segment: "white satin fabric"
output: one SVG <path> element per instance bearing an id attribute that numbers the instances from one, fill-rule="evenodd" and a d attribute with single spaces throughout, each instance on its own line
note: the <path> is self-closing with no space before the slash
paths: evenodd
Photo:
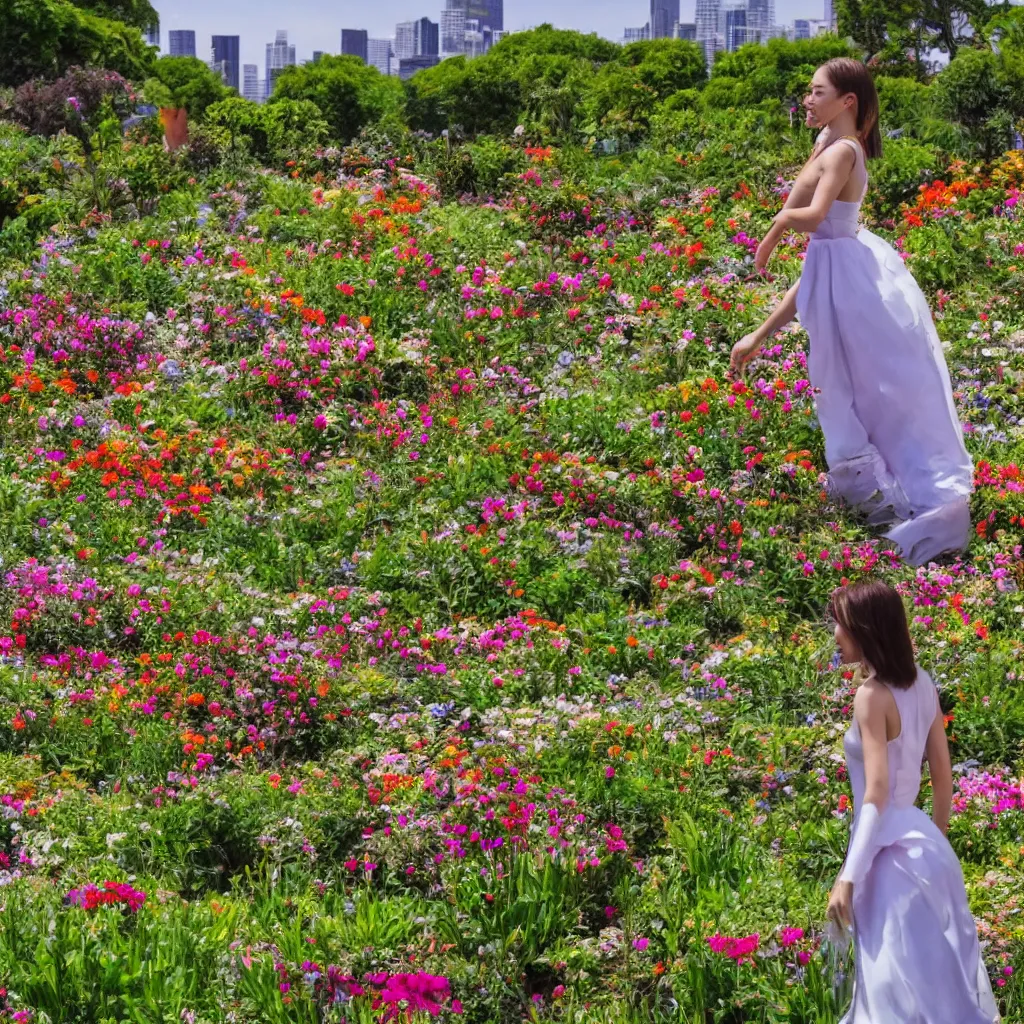
<path id="1" fill-rule="evenodd" d="M 928 674 L 919 668 L 916 682 L 908 689 L 891 688 L 901 719 L 900 735 L 888 744 L 889 799 L 874 830 L 875 853 L 870 868 L 853 893 L 855 960 L 856 969 L 852 1005 L 840 1024 L 994 1024 L 1000 1018 L 980 951 L 976 924 L 970 912 L 960 864 L 945 836 L 916 804 L 928 732 L 939 708 L 936 689 Z M 865 771 L 860 730 L 854 721 L 843 740 L 855 806 L 854 832 L 865 791 Z"/>
<path id="2" fill-rule="evenodd" d="M 858 226 L 859 202 L 836 201 L 809 241 L 797 299 L 797 312 L 810 338 L 809 377 L 817 391 L 816 408 L 824 436 L 830 490 L 864 513 L 871 525 L 895 525 L 884 535 L 898 545 L 904 561 L 923 566 L 941 554 L 963 551 L 970 536 L 969 496 L 973 489 L 973 469 L 954 404 L 949 374 L 927 301 L 897 252 L 874 233 Z M 853 139 L 838 139 L 854 147 L 862 161 L 862 149 Z"/>

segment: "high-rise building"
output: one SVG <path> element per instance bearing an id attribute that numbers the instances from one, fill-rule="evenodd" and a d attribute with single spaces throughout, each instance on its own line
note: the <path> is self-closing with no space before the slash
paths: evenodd
<path id="1" fill-rule="evenodd" d="M 704 50 L 706 66 L 710 67 L 713 62 L 714 54 L 719 47 L 719 21 L 721 9 L 720 0 L 696 0 L 695 20 L 696 32 L 696 40 Z"/>
<path id="2" fill-rule="evenodd" d="M 685 40 L 696 40 L 697 36 L 695 23 L 683 23 L 679 22 L 676 27 L 675 38 Z"/>
<path id="3" fill-rule="evenodd" d="M 325 55 L 325 51 L 317 50 L 313 50 L 311 62 L 314 63 L 318 63 Z"/>
<path id="4" fill-rule="evenodd" d="M 240 82 L 239 76 L 240 68 L 240 36 L 223 36 L 213 35 L 212 40 L 212 64 L 217 65 L 225 84 L 238 91 Z"/>
<path id="5" fill-rule="evenodd" d="M 422 17 L 415 22 L 416 56 L 430 56 L 439 54 L 439 25 L 426 17 Z"/>
<path id="6" fill-rule="evenodd" d="M 465 10 L 460 8 L 449 8 L 441 11 L 440 16 L 440 43 L 441 53 L 443 57 L 465 54 L 465 40 L 466 18 Z"/>
<path id="7" fill-rule="evenodd" d="M 266 71 L 265 92 L 268 97 L 272 94 L 276 80 L 284 68 L 296 65 L 296 53 L 294 45 L 288 45 L 287 30 L 277 30 L 275 42 L 266 44 Z"/>
<path id="8" fill-rule="evenodd" d="M 834 7 L 833 0 L 824 0 L 824 20 L 828 31 L 835 31 L 836 27 L 836 13 Z"/>
<path id="9" fill-rule="evenodd" d="M 747 12 L 746 6 L 734 6 L 726 9 L 724 34 L 725 40 L 725 49 L 731 53 L 747 42 L 747 26 L 746 22 Z"/>
<path id="10" fill-rule="evenodd" d="M 680 5 L 679 0 L 650 0 L 650 35 L 652 39 L 663 38 L 670 38 L 673 34 L 675 25 L 679 22 L 680 12 Z"/>
<path id="11" fill-rule="evenodd" d="M 196 57 L 196 39 L 194 30 L 171 30 L 168 34 L 169 56 L 181 56 Z"/>
<path id="12" fill-rule="evenodd" d="M 807 19 L 794 19 L 794 40 L 807 39 L 811 38 L 810 25 L 810 21 Z"/>
<path id="13" fill-rule="evenodd" d="M 624 30 L 623 43 L 627 45 L 631 43 L 650 39 L 650 24 L 648 23 L 641 27 L 625 28 Z"/>
<path id="14" fill-rule="evenodd" d="M 147 45 L 160 47 L 160 27 L 159 20 L 157 20 L 146 28 L 143 33 L 144 38 Z"/>
<path id="15" fill-rule="evenodd" d="M 368 30 L 348 29 L 341 29 L 341 55 L 351 55 L 359 57 L 365 63 L 369 63 L 368 56 Z"/>
<path id="16" fill-rule="evenodd" d="M 392 43 L 390 39 L 367 39 L 367 64 L 375 67 L 383 74 L 391 74 Z"/>
<path id="17" fill-rule="evenodd" d="M 259 69 L 257 64 L 245 64 L 243 67 L 243 95 L 245 99 L 255 102 L 259 102 L 262 98 L 262 94 L 259 84 Z"/>
<path id="18" fill-rule="evenodd" d="M 396 24 L 394 42 L 394 55 L 398 61 L 410 58 L 416 55 L 416 22 L 408 21 Z"/>
<path id="19" fill-rule="evenodd" d="M 746 24 L 747 28 L 747 41 L 762 43 L 772 36 L 775 25 L 775 5 L 774 0 L 747 0 Z"/>
<path id="20" fill-rule="evenodd" d="M 399 68 L 398 75 L 401 80 L 405 80 L 409 78 L 418 71 L 427 68 L 437 65 L 441 59 L 438 54 L 425 54 L 399 60 Z"/>

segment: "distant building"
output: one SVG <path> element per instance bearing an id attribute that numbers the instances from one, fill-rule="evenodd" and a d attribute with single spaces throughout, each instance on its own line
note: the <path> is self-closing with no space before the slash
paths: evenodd
<path id="1" fill-rule="evenodd" d="M 675 38 L 685 40 L 696 40 L 697 36 L 696 23 L 677 23 L 676 27 Z"/>
<path id="2" fill-rule="evenodd" d="M 364 63 L 368 63 L 368 30 L 346 29 L 341 29 L 341 55 L 351 55 L 359 57 Z"/>
<path id="3" fill-rule="evenodd" d="M 399 62 L 399 79 L 404 80 L 409 78 L 418 71 L 435 66 L 440 62 L 440 58 L 438 54 L 431 55 L 419 55 L 408 58 L 401 59 Z"/>
<path id="4" fill-rule="evenodd" d="M 824 0 L 824 20 L 828 31 L 835 31 L 837 26 L 836 21 L 836 14 L 834 7 L 833 0 Z"/>
<path id="5" fill-rule="evenodd" d="M 415 22 L 416 30 L 416 56 L 423 56 L 439 55 L 440 50 L 439 43 L 439 24 L 426 17 L 422 17 Z"/>
<path id="6" fill-rule="evenodd" d="M 240 36 L 222 36 L 214 35 L 212 39 L 212 61 L 218 68 L 226 85 L 238 91 L 240 83 Z"/>
<path id="7" fill-rule="evenodd" d="M 650 39 L 650 24 L 648 23 L 641 27 L 625 28 L 624 30 L 623 43 L 627 45 L 631 43 Z"/>
<path id="8" fill-rule="evenodd" d="M 440 43 L 441 55 L 445 57 L 465 54 L 465 41 L 466 19 L 465 10 L 456 8 L 451 8 L 440 11 Z"/>
<path id="9" fill-rule="evenodd" d="M 695 21 L 695 38 L 704 51 L 706 65 L 710 67 L 713 62 L 715 52 L 720 48 L 719 41 L 719 20 L 721 12 L 721 5 L 720 0 L 696 0 Z"/>
<path id="10" fill-rule="evenodd" d="M 671 38 L 674 32 L 675 26 L 679 21 L 680 11 L 680 5 L 679 0 L 650 0 L 650 38 L 654 39 L 661 38 Z"/>
<path id="11" fill-rule="evenodd" d="M 774 0 L 747 0 L 746 20 L 747 32 L 746 41 L 762 43 L 778 34 L 775 22 L 775 5 Z"/>
<path id="12" fill-rule="evenodd" d="M 259 102 L 262 98 L 262 92 L 259 82 L 259 69 L 257 64 L 245 64 L 243 67 L 243 89 L 242 94 L 245 99 L 255 102 Z"/>
<path id="13" fill-rule="evenodd" d="M 725 49 L 731 53 L 747 42 L 747 6 L 726 8 L 724 29 L 725 43 Z"/>
<path id="14" fill-rule="evenodd" d="M 181 56 L 196 57 L 196 35 L 194 30 L 171 30 L 168 34 L 169 56 Z"/>
<path id="15" fill-rule="evenodd" d="M 808 39 L 811 37 L 810 26 L 810 21 L 806 19 L 795 19 L 793 25 L 793 37 L 795 40 Z"/>
<path id="16" fill-rule="evenodd" d="M 325 51 L 314 50 L 312 56 L 311 63 L 318 63 L 325 55 Z"/>
<path id="17" fill-rule="evenodd" d="M 277 30 L 275 42 L 266 44 L 266 68 L 265 95 L 269 97 L 273 92 L 276 81 L 283 69 L 296 64 L 295 46 L 288 44 L 287 30 Z"/>
<path id="18" fill-rule="evenodd" d="M 160 27 L 159 20 L 158 20 L 144 30 L 143 35 L 147 45 L 160 47 Z"/>
<path id="19" fill-rule="evenodd" d="M 392 73 L 391 66 L 392 44 L 390 39 L 367 39 L 367 64 L 375 67 L 383 74 L 388 75 Z"/>
<path id="20" fill-rule="evenodd" d="M 416 55 L 416 24 L 412 20 L 396 24 L 394 42 L 394 57 L 400 61 L 411 58 Z"/>

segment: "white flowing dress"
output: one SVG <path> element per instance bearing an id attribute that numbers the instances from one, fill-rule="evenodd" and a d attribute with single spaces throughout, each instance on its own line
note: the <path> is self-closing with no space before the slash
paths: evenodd
<path id="1" fill-rule="evenodd" d="M 959 860 L 943 834 L 916 804 L 927 736 L 939 707 L 937 691 L 929 676 L 919 667 L 916 682 L 907 689 L 890 688 L 899 709 L 901 733 L 888 744 L 889 799 L 876 827 L 875 856 L 864 880 L 853 888 L 855 972 L 852 1006 L 840 1024 L 990 1024 L 1000 1019 L 981 955 L 976 924 L 970 912 Z M 854 832 L 865 791 L 863 748 L 856 721 L 845 735 L 844 744 L 855 806 Z"/>
<path id="2" fill-rule="evenodd" d="M 949 374 L 927 301 L 897 252 L 881 238 L 857 224 L 863 193 L 857 202 L 836 200 L 808 243 L 797 299 L 797 313 L 810 338 L 809 377 L 817 391 L 816 410 L 824 436 L 830 490 L 866 514 L 872 525 L 896 524 L 885 536 L 898 545 L 904 561 L 922 566 L 943 553 L 963 551 L 970 536 L 969 496 L 973 489 L 973 469 L 954 404 Z M 863 150 L 853 138 L 836 140 L 855 147 L 858 163 L 863 164 Z"/>

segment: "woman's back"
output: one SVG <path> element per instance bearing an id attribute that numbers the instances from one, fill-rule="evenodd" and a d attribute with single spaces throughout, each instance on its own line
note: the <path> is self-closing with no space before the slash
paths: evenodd
<path id="1" fill-rule="evenodd" d="M 897 735 L 888 745 L 889 801 L 893 806 L 902 808 L 914 805 L 920 790 L 921 774 L 929 732 L 939 707 L 936 688 L 927 673 L 918 666 L 917 679 L 908 688 L 888 687 L 899 713 L 900 728 Z M 855 720 L 846 735 L 845 742 L 855 809 L 859 809 L 863 799 L 865 783 L 863 752 L 859 727 Z"/>

